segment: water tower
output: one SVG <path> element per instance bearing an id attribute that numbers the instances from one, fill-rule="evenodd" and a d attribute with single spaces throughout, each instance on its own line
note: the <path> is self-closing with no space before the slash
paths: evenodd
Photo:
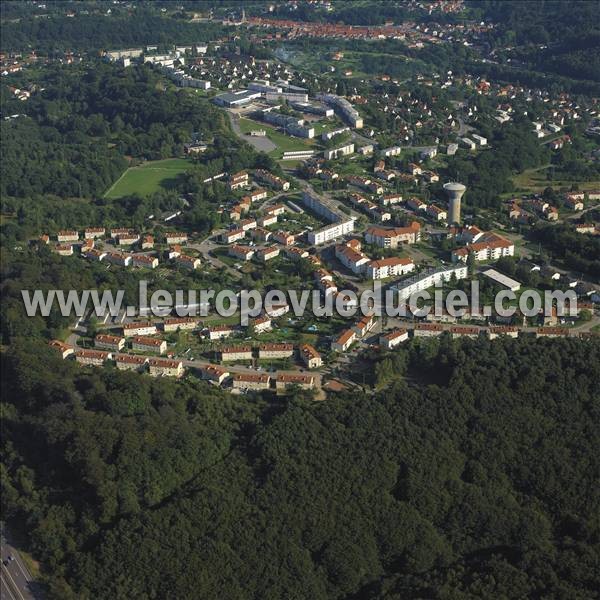
<path id="1" fill-rule="evenodd" d="M 450 225 L 455 224 L 459 224 L 461 221 L 461 199 L 466 189 L 465 185 L 455 182 L 445 183 L 443 187 L 448 197 L 449 205 L 448 218 L 448 222 Z"/>

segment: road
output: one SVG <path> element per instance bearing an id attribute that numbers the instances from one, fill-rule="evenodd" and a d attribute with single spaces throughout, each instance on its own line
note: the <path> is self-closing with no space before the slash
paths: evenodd
<path id="1" fill-rule="evenodd" d="M 220 247 L 209 237 L 197 243 L 188 243 L 187 247 L 194 249 L 200 253 L 205 261 L 209 263 L 214 267 L 220 269 L 224 269 L 235 279 L 241 279 L 242 275 L 241 273 L 212 254 L 212 251 L 216 248 Z"/>
<path id="2" fill-rule="evenodd" d="M 8 533 L 3 529 L 1 539 L 1 559 L 0 598 L 3 600 L 34 600 L 42 598 L 40 590 L 34 581 L 32 575 L 20 556 L 18 551 L 10 542 L 7 538 Z"/>

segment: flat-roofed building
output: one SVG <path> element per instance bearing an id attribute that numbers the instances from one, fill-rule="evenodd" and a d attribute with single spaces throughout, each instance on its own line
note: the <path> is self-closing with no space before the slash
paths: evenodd
<path id="1" fill-rule="evenodd" d="M 490 279 L 495 282 L 508 289 L 512 291 L 518 291 L 522 285 L 519 282 L 501 273 L 494 269 L 489 269 L 481 273 Z"/>
<path id="2" fill-rule="evenodd" d="M 404 280 L 392 285 L 390 289 L 397 291 L 400 300 L 406 300 L 413 294 L 430 288 L 436 285 L 451 281 L 453 278 L 457 280 L 467 278 L 468 274 L 468 269 L 466 265 L 462 265 L 457 267 L 443 267 L 422 272 L 408 279 Z"/>

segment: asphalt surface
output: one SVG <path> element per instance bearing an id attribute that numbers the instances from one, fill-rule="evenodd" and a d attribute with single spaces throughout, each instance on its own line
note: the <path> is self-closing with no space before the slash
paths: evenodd
<path id="1" fill-rule="evenodd" d="M 33 579 L 32 575 L 20 556 L 18 551 L 6 538 L 7 533 L 3 530 L 1 538 L 1 555 L 0 598 L 3 600 L 38 600 L 42 598 L 40 591 Z"/>

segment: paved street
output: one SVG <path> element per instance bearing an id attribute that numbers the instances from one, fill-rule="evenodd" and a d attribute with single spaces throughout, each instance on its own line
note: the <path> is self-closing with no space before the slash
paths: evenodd
<path id="1" fill-rule="evenodd" d="M 36 585 L 30 572 L 20 556 L 18 550 L 9 542 L 10 536 L 3 528 L 0 549 L 2 562 L 1 566 L 0 589 L 0 596 L 1 600 L 33 600 L 41 598 L 40 591 Z"/>

